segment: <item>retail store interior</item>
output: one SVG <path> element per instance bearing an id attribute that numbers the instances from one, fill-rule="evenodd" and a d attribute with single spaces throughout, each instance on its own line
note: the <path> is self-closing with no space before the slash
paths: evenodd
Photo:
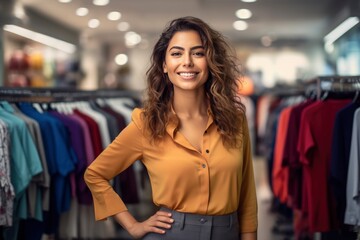
<path id="1" fill-rule="evenodd" d="M 360 188 L 359 165 L 360 133 L 356 123 L 360 123 L 360 112 L 356 110 L 360 105 L 360 0 L 100 0 L 0 0 L 0 124 L 6 110 L 31 117 L 30 107 L 42 114 L 51 109 L 64 116 L 75 111 L 84 114 L 85 109 L 101 112 L 108 106 L 107 117 L 112 114 L 111 124 L 101 126 L 107 135 L 88 135 L 89 140 L 73 137 L 74 125 L 65 125 L 68 140 L 61 144 L 59 139 L 54 139 L 53 156 L 65 165 L 63 170 L 45 169 L 46 158 L 50 157 L 39 140 L 34 141 L 39 168 L 15 172 L 11 166 L 14 156 L 23 156 L 29 166 L 35 166 L 30 153 L 14 150 L 25 141 L 24 136 L 6 152 L 10 156 L 10 168 L 0 155 L 0 239 L 131 239 L 127 232 L 111 218 L 106 221 L 95 221 L 91 197 L 82 177 L 86 166 L 104 149 L 131 120 L 131 113 L 134 108 L 141 107 L 146 87 L 146 72 L 150 65 L 150 54 L 164 27 L 174 18 L 186 16 L 198 17 L 223 34 L 236 52 L 242 72 L 238 93 L 246 107 L 246 112 L 251 138 L 258 206 L 258 240 L 349 240 L 360 239 Z M 145 220 L 158 209 L 152 203 L 151 188 L 146 170 L 140 161 L 114 179 L 113 185 L 132 213 L 140 220 Z M 76 181 L 79 189 L 71 192 L 56 193 L 49 181 L 62 174 L 64 181 Z M 64 151 L 69 142 L 84 142 L 91 145 L 90 140 L 100 142 L 101 147 L 93 149 L 91 154 L 72 146 Z M 49 197 L 64 194 L 57 206 L 49 205 L 45 192 L 50 190 Z M 0 153 L 6 151 L 1 134 Z M 30 135 L 45 134 L 34 130 Z M 304 110 L 312 104 L 313 112 Z M 80 167 L 80 158 L 84 161 Z"/>

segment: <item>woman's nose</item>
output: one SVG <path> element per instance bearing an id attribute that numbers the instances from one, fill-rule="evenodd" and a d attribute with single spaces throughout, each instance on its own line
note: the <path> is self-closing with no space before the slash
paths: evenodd
<path id="1" fill-rule="evenodd" d="M 183 63 L 184 66 L 189 67 L 193 66 L 193 61 L 191 55 L 192 54 L 184 54 L 184 58 Z"/>

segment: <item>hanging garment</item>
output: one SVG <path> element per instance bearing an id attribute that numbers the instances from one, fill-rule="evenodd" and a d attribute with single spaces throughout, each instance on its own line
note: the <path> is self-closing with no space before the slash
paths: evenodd
<path id="1" fill-rule="evenodd" d="M 360 107 L 360 103 L 354 102 L 346 106 L 337 113 L 334 126 L 334 130 L 332 140 L 332 148 L 330 175 L 330 184 L 336 198 L 336 202 L 337 204 L 336 208 L 338 215 L 339 220 L 343 223 L 344 219 L 346 204 L 346 190 L 348 170 L 349 161 L 350 155 L 351 141 L 351 137 L 353 133 L 353 123 L 355 111 Z"/>
<path id="2" fill-rule="evenodd" d="M 285 145 L 286 135 L 288 130 L 289 124 L 289 119 L 291 111 L 291 107 L 287 107 L 282 110 L 279 117 L 275 143 L 274 150 L 274 158 L 272 174 L 273 181 L 273 188 L 274 194 L 281 202 L 285 204 L 288 198 L 288 188 L 289 170 L 288 166 L 283 166 L 284 147 Z"/>
<path id="3" fill-rule="evenodd" d="M 34 176 L 28 187 L 27 191 L 29 204 L 29 216 L 41 221 L 43 220 L 42 215 L 42 210 L 49 210 L 49 200 L 50 194 L 49 190 L 50 186 L 50 176 L 48 170 L 43 141 L 42 139 L 40 127 L 38 123 L 21 112 L 15 104 L 11 104 L 11 106 L 14 110 L 13 114 L 18 117 L 25 121 L 28 128 L 32 136 L 41 161 L 42 166 L 43 170 L 39 175 Z"/>
<path id="4" fill-rule="evenodd" d="M 359 152 L 360 146 L 360 125 L 359 127 L 360 119 L 360 109 L 357 109 L 354 115 L 353 125 L 352 130 L 352 136 L 350 154 L 348 170 L 347 182 L 346 191 L 346 202 L 347 200 L 345 215 L 345 223 L 356 226 L 360 226 L 360 200 L 359 196 L 360 184 L 360 179 L 359 170 L 360 166 L 359 162 L 360 156 Z"/>
<path id="5" fill-rule="evenodd" d="M 21 111 L 38 122 L 40 126 L 42 136 L 44 141 L 45 153 L 49 172 L 51 176 L 50 197 L 50 210 L 44 212 L 44 216 L 45 232 L 49 234 L 57 233 L 59 218 L 61 213 L 69 210 L 71 199 L 71 189 L 69 175 L 75 168 L 75 164 L 78 160 L 75 160 L 70 148 L 68 138 L 67 131 L 61 122 L 48 114 L 44 113 L 39 113 L 30 103 L 19 103 L 19 107 Z"/>
<path id="6" fill-rule="evenodd" d="M 10 161 L 9 148 L 10 136 L 6 125 L 0 118 L 0 226 L 11 226 L 13 221 L 13 206 L 15 195 L 13 186 L 10 179 Z"/>
<path id="7" fill-rule="evenodd" d="M 302 183 L 302 164 L 300 163 L 299 154 L 297 150 L 298 139 L 300 127 L 301 116 L 302 112 L 306 107 L 310 106 L 313 102 L 312 100 L 308 100 L 293 107 L 290 114 L 289 121 L 289 126 L 285 142 L 284 152 L 284 156 L 283 164 L 289 166 L 289 172 L 288 195 L 288 200 L 287 205 L 293 208 L 301 209 Z"/>
<path id="8" fill-rule="evenodd" d="M 332 133 L 336 113 L 347 104 L 349 103 L 349 100 L 338 100 L 330 99 L 325 101 L 319 101 L 311 105 L 304 110 L 301 117 L 301 123 L 299 135 L 298 148 L 300 155 L 300 160 L 303 165 L 303 184 L 302 211 L 308 214 L 310 231 L 315 232 L 325 232 L 339 228 L 339 223 L 335 211 L 335 205 L 334 198 L 328 184 L 328 180 L 330 173 L 331 145 Z"/>
<path id="9" fill-rule="evenodd" d="M 10 154 L 11 181 L 14 187 L 15 192 L 15 196 L 12 227 L 4 229 L 4 235 L 5 239 L 17 239 L 19 224 L 21 219 L 27 219 L 28 215 L 27 196 L 26 191 L 33 177 L 42 172 L 43 171 L 40 159 L 31 135 L 24 121 L 12 114 L 14 111 L 9 105 L 1 102 L 0 117 L 7 125 L 10 133 Z"/>

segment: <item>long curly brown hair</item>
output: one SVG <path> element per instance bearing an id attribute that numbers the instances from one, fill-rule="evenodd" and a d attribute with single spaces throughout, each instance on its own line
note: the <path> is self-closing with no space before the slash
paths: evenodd
<path id="1" fill-rule="evenodd" d="M 205 84 L 205 91 L 210 101 L 210 106 L 213 117 L 224 143 L 230 146 L 237 146 L 238 142 L 237 136 L 241 133 L 241 121 L 244 121 L 244 116 L 245 108 L 237 94 L 239 81 L 241 75 L 238 66 L 235 52 L 226 41 L 223 35 L 198 18 L 192 17 L 183 17 L 171 21 L 162 33 L 159 39 L 155 45 L 151 57 L 151 65 L 147 71 L 147 97 L 144 103 L 144 115 L 145 125 L 150 131 L 151 140 L 160 140 L 165 134 L 170 112 L 173 93 L 173 87 L 163 70 L 163 64 L 165 60 L 166 50 L 171 39 L 176 32 L 183 31 L 194 30 L 199 33 L 203 46 L 204 46 L 209 70 L 209 78 Z"/>

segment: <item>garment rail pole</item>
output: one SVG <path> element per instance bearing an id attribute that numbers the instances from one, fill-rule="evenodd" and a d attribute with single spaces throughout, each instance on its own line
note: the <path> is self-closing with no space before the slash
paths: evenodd
<path id="1" fill-rule="evenodd" d="M 32 88 L 0 87 L 0 100 L 16 101 L 45 102 L 65 102 L 85 100 L 89 100 L 97 98 L 118 98 L 127 97 L 141 101 L 141 93 L 137 91 L 129 90 L 106 89 L 88 90 L 81 90 L 66 88 Z"/>
<path id="2" fill-rule="evenodd" d="M 337 91 L 341 92 L 346 91 L 356 91 L 360 90 L 360 76 L 339 76 L 336 75 L 332 76 L 321 76 L 305 81 L 307 88 L 311 88 L 315 83 L 316 87 L 316 91 L 317 99 L 319 100 L 323 91 Z"/>

